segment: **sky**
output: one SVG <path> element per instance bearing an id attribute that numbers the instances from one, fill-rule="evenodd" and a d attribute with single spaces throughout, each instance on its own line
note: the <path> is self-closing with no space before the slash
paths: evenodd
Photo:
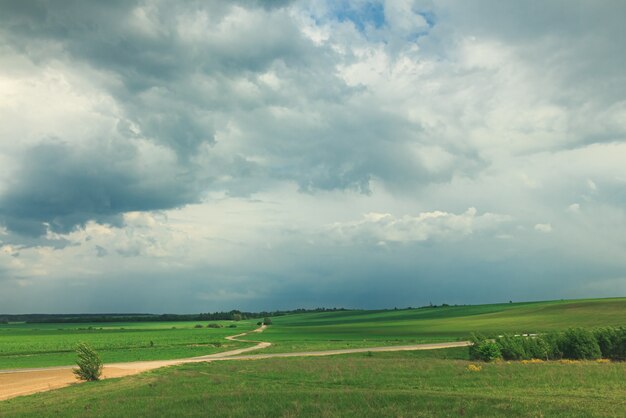
<path id="1" fill-rule="evenodd" d="M 626 2 L 620 1 L 367 1 L 71 1 L 0 0 L 0 313 L 193 312 L 331 307 L 380 308 L 596 297 L 626 296 Z"/>

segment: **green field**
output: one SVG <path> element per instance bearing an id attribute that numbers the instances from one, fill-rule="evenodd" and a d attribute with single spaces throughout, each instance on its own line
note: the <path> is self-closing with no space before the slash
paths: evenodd
<path id="1" fill-rule="evenodd" d="M 273 324 L 263 335 L 263 339 L 275 344 L 265 352 L 278 352 L 387 345 L 399 345 L 467 339 L 473 331 L 491 335 L 507 333 L 537 333 L 563 330 L 572 327 L 626 326 L 626 298 L 609 299 L 600 299 L 464 306 L 456 306 L 384 311 L 344 311 L 291 315 L 273 318 Z"/>
<path id="2" fill-rule="evenodd" d="M 156 322 L 110 323 L 54 324 L 10 324 L 0 325 L 0 369 L 70 365 L 75 362 L 75 347 L 80 342 L 87 342 L 96 349 L 105 363 L 127 361 L 183 358 L 208 354 L 251 345 L 224 340 L 224 337 L 241 333 L 256 328 L 256 321 L 236 321 L 236 328 L 227 328 L 234 322 L 228 321 L 216 321 L 224 328 L 206 328 L 207 322 Z M 204 328 L 195 328 L 195 324 L 201 324 Z"/>
<path id="3" fill-rule="evenodd" d="M 468 371 L 467 349 L 448 349 L 422 352 L 381 353 L 315 358 L 287 358 L 250 361 L 235 361 L 193 364 L 161 369 L 131 377 L 77 385 L 59 390 L 5 401 L 0 404 L 0 414 L 4 417 L 35 416 L 94 416 L 119 417 L 142 416 L 282 417 L 311 416 L 319 417 L 444 416 L 557 416 L 568 417 L 621 416 L 626 409 L 624 382 L 626 375 L 626 364 L 587 362 L 564 364 L 556 362 L 535 364 L 505 363 L 480 364 L 481 371 Z"/>
<path id="4" fill-rule="evenodd" d="M 127 377 L 77 385 L 51 392 L 16 398 L 0 403 L 0 416 L 235 416 L 353 416 L 357 417 L 402 416 L 620 416 L 626 408 L 626 363 L 588 362 L 555 362 L 529 363 L 517 362 L 473 363 L 469 361 L 467 347 L 431 351 L 368 353 L 316 358 L 282 358 L 248 361 L 229 361 L 181 365 Z M 503 333 L 536 333 L 580 327 L 626 326 L 626 298 L 410 309 L 382 311 L 341 311 L 278 316 L 264 333 L 251 337 L 274 343 L 266 352 L 282 352 L 404 344 L 465 339 L 474 331 L 494 336 Z M 236 322 L 235 328 L 195 328 L 195 323 L 24 324 L 0 325 L 0 368 L 10 368 L 70 364 L 74 361 L 74 347 L 80 341 L 87 341 L 95 347 L 105 362 L 178 358 L 207 354 L 245 345 L 226 341 L 223 337 L 255 329 L 257 320 Z M 470 365 L 479 365 L 480 371 L 469 370 Z M 226 327 L 234 322 L 220 321 Z"/>
<path id="5" fill-rule="evenodd" d="M 473 331 L 494 335 L 505 333 L 536 333 L 577 327 L 626 326 L 626 298 L 584 300 L 440 307 L 381 311 L 343 311 L 287 315 L 274 317 L 273 324 L 263 334 L 254 337 L 273 343 L 265 352 L 286 352 L 451 341 L 467 339 Z M 194 328 L 197 322 L 151 322 L 91 324 L 16 324 L 0 325 L 0 369 L 74 364 L 76 343 L 83 341 L 90 343 L 101 355 L 104 362 L 183 358 L 213 353 L 239 347 L 246 344 L 225 341 L 225 336 L 248 331 L 256 327 L 256 320 L 236 322 L 237 328 Z M 217 321 L 226 327 L 234 323 L 229 321 Z"/>

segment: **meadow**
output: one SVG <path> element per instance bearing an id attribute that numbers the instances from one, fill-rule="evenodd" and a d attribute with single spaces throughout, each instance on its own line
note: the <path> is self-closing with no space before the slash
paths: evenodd
<path id="1" fill-rule="evenodd" d="M 347 416 L 364 417 L 395 416 L 556 416 L 568 417 L 621 416 L 626 409 L 626 363 L 602 361 L 500 361 L 489 363 L 470 361 L 468 347 L 407 352 L 373 352 L 325 357 L 281 358 L 187 364 L 159 369 L 128 377 L 74 385 L 56 391 L 20 397 L 0 402 L 0 417 L 143 416 L 213 416 L 217 417 L 278 416 Z M 264 352 L 284 352 L 464 340 L 474 331 L 489 335 L 532 333 L 566 330 L 571 327 L 590 328 L 626 325 L 626 298 L 465 306 L 446 306 L 384 311 L 341 311 L 286 315 L 272 318 L 273 324 L 263 333 L 252 338 L 274 343 Z M 223 328 L 196 328 L 197 322 L 58 324 L 0 324 L 0 368 L 11 368 L 71 364 L 74 360 L 74 347 L 81 340 L 94 346 L 105 362 L 178 358 L 214 353 L 247 344 L 227 341 L 223 338 L 257 328 L 257 320 L 238 321 L 217 321 Z"/>
<path id="2" fill-rule="evenodd" d="M 256 321 L 218 321 L 214 322 L 150 322 L 108 323 L 52 324 L 0 324 L 0 369 L 70 365 L 74 364 L 76 356 L 75 349 L 79 342 L 87 342 L 98 352 L 105 363 L 115 362 L 183 358 L 197 356 L 249 346 L 250 344 L 228 341 L 224 337 L 241 333 L 257 328 Z M 221 325 L 221 328 L 207 328 L 208 323 Z M 228 328 L 234 324 L 236 328 Z M 195 327 L 202 324 L 202 328 Z"/>
<path id="3" fill-rule="evenodd" d="M 625 363 L 579 362 L 563 364 L 558 362 L 530 363 L 515 362 L 475 363 L 467 361 L 467 349 L 446 349 L 430 351 L 360 354 L 315 358 L 291 358 L 190 364 L 163 369 L 124 378 L 76 385 L 52 392 L 13 399 L 0 403 L 0 415 L 7 417 L 39 416 L 44 417 L 104 416 L 109 417 L 144 416 L 285 417 L 305 416 L 328 417 L 340 416 L 351 417 L 409 416 L 416 417 L 455 416 L 536 416 L 572 417 L 621 416 L 626 409 L 625 389 L 626 367 Z"/>
<path id="4" fill-rule="evenodd" d="M 375 311 L 355 310 L 285 315 L 272 318 L 273 324 L 262 334 L 255 337 L 274 344 L 262 352 L 287 352 L 455 341 L 468 339 L 473 331 L 488 335 L 534 333 L 563 330 L 572 327 L 626 326 L 626 298 L 608 299 L 598 299 L 461 306 L 443 306 L 396 310 Z M 246 346 L 246 344 L 223 340 L 225 336 L 238 334 L 254 329 L 258 320 L 215 321 L 224 328 L 206 328 L 207 322 L 149 322 L 74 324 L 0 324 L 0 369 L 65 365 L 73 365 L 75 358 L 74 350 L 78 342 L 88 342 L 99 352 L 104 362 L 168 359 L 198 356 Z M 194 328 L 199 323 L 203 328 Z M 238 328 L 227 328 L 234 324 Z"/>
<path id="5" fill-rule="evenodd" d="M 343 311 L 290 315 L 273 318 L 273 325 L 263 335 L 264 341 L 272 342 L 273 346 L 263 352 L 279 352 L 366 347 L 466 340 L 474 332 L 494 336 L 507 333 L 516 334 L 561 331 L 573 327 L 591 328 L 605 326 L 626 326 L 626 298 L 596 299 L 458 306 L 443 306 L 412 309 L 377 311 Z"/>

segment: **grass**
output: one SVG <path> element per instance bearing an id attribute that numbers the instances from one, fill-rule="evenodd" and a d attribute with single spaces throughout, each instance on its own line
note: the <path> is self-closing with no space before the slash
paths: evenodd
<path id="1" fill-rule="evenodd" d="M 497 335 L 505 333 L 537 333 L 565 329 L 573 327 L 626 326 L 626 298 L 559 301 L 427 308 L 385 311 L 344 311 L 291 315 L 273 318 L 273 324 L 263 335 L 263 339 L 274 343 L 266 352 L 281 352 L 390 345 L 399 345 L 459 340 L 468 338 L 471 332 L 479 332 L 489 335 Z"/>
<path id="2" fill-rule="evenodd" d="M 256 321 L 239 321 L 236 328 L 226 328 L 233 322 L 227 321 L 220 321 L 224 328 L 206 328 L 207 322 L 202 322 L 204 328 L 195 328 L 196 322 L 113 323 L 75 324 L 16 324 L 0 325 L 0 369 L 70 365 L 74 364 L 76 358 L 75 349 L 79 342 L 89 343 L 99 354 L 105 363 L 114 362 L 182 358 L 203 355 L 251 345 L 224 340 L 225 336 L 238 334 L 256 328 Z"/>
<path id="3" fill-rule="evenodd" d="M 482 364 L 479 371 L 468 370 L 467 349 L 451 349 L 425 352 L 380 353 L 314 358 L 292 358 L 191 364 L 164 369 L 125 378 L 78 385 L 52 392 L 9 400 L 0 404 L 2 417 L 39 416 L 43 417 L 102 416 L 112 417 L 133 416 L 169 416 L 260 417 L 329 416 L 364 417 L 397 416 L 555 416 L 572 417 L 617 416 L 626 409 L 623 384 L 626 373 L 626 364 L 587 362 L 569 364 L 551 363 L 512 363 Z"/>
<path id="4" fill-rule="evenodd" d="M 467 339 L 472 331 L 495 335 L 505 333 L 536 333 L 575 327 L 626 326 L 626 298 L 459 306 L 381 311 L 343 311 L 299 314 L 274 317 L 273 324 L 262 334 L 251 337 L 273 343 L 265 352 L 287 352 L 427 343 Z M 110 362 L 182 358 L 203 355 L 240 347 L 246 344 L 225 341 L 224 337 L 256 328 L 257 319 L 237 322 L 237 328 L 207 328 L 195 329 L 196 322 L 60 324 L 18 324 L 0 325 L 0 369 L 62 365 L 72 365 L 75 359 L 74 349 L 79 342 L 87 342 L 97 350 L 105 363 Z M 221 321 L 226 326 L 233 322 Z"/>

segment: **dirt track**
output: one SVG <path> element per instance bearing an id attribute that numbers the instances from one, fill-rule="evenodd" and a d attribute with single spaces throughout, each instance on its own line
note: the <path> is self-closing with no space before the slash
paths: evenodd
<path id="1" fill-rule="evenodd" d="M 272 343 L 247 340 L 239 338 L 247 334 L 263 332 L 265 325 L 253 331 L 225 338 L 229 340 L 243 342 L 256 342 L 257 344 L 251 347 L 185 359 L 148 361 L 120 363 L 111 363 L 103 367 L 102 378 L 115 378 L 140 373 L 145 371 L 163 367 L 187 363 L 232 360 L 248 360 L 287 357 L 320 356 L 368 352 L 410 351 L 435 349 L 466 346 L 470 343 L 466 341 L 445 343 L 410 345 L 316 351 L 246 355 L 242 354 L 268 347 Z M 78 383 L 72 372 L 72 366 L 56 367 L 7 370 L 0 370 L 0 401 L 15 397 L 59 388 Z"/>

